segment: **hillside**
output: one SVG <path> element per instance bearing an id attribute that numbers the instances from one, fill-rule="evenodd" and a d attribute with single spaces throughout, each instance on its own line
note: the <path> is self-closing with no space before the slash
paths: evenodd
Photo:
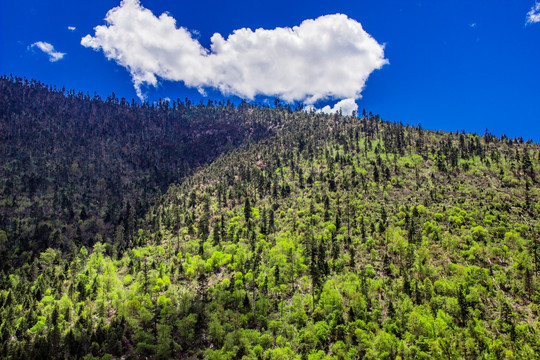
<path id="1" fill-rule="evenodd" d="M 103 239 L 91 239 L 92 245 L 67 252 L 54 244 L 12 272 L 4 271 L 0 283 L 0 352 L 7 358 L 122 358 L 295 359 L 415 359 L 536 358 L 540 352 L 539 303 L 540 145 L 486 134 L 444 133 L 382 121 L 378 116 L 349 117 L 247 106 L 238 108 L 202 107 L 190 114 L 192 121 L 204 126 L 204 114 L 214 110 L 216 122 L 230 116 L 241 129 L 259 123 L 267 136 L 241 138 L 232 148 L 178 182 L 171 184 L 166 192 L 154 200 L 140 219 L 132 241 L 113 252 Z M 160 163 L 149 161 L 160 173 Z M 15 132 L 10 139 L 23 142 Z M 69 205 L 79 206 L 78 197 Z"/>
<path id="2" fill-rule="evenodd" d="M 52 88 L 36 81 L 3 76 L 0 81 L 0 229 L 6 232 L 8 248 L 0 248 L 0 257 L 11 256 L 10 260 L 20 264 L 32 260 L 35 255 L 49 247 L 76 252 L 80 245 L 93 246 L 97 237 L 113 251 L 131 246 L 134 231 L 141 225 L 137 220 L 143 216 L 156 195 L 166 191 L 170 184 L 177 182 L 200 166 L 216 158 L 222 153 L 248 142 L 265 136 L 270 132 L 260 119 L 246 116 L 247 107 L 237 109 L 231 104 L 192 105 L 189 101 L 163 102 L 139 105 L 111 96 L 104 100 L 96 96 Z"/>

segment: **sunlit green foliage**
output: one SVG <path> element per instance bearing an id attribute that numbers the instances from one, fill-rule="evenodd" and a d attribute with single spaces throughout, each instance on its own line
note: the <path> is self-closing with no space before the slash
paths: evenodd
<path id="1" fill-rule="evenodd" d="M 148 211 L 132 247 L 120 252 L 103 242 L 67 253 L 51 247 L 17 270 L 3 273 L 0 284 L 0 352 L 8 358 L 35 357 L 62 358 L 172 358 L 245 359 L 402 359 L 535 358 L 540 351 L 539 312 L 540 298 L 539 259 L 540 211 L 540 147 L 536 144 L 496 137 L 426 131 L 421 128 L 383 122 L 376 116 L 347 117 L 243 105 L 240 110 L 248 117 L 265 120 L 275 135 L 224 155 L 167 191 Z"/>

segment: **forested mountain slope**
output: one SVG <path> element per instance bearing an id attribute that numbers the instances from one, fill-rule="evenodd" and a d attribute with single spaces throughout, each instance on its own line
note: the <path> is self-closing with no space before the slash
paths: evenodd
<path id="1" fill-rule="evenodd" d="M 3 76 L 0 80 L 0 230 L 6 231 L 7 242 L 0 243 L 0 256 L 10 255 L 18 263 L 31 260 L 33 256 L 48 247 L 60 248 L 64 251 L 76 251 L 79 245 L 93 245 L 98 233 L 101 241 L 114 248 L 130 247 L 133 233 L 139 225 L 137 221 L 147 210 L 154 197 L 167 189 L 170 184 L 179 181 L 194 169 L 214 159 L 221 154 L 244 143 L 266 136 L 268 132 L 266 121 L 246 116 L 247 107 L 237 109 L 231 104 L 190 105 L 189 101 L 138 105 L 112 96 L 105 100 L 80 93 L 55 89 L 38 82 Z"/>
<path id="2" fill-rule="evenodd" d="M 151 206 L 129 248 L 111 254 L 102 242 L 66 254 L 53 246 L 9 276 L 6 272 L 0 280 L 0 352 L 7 358 L 121 358 L 298 359 L 369 359 L 420 358 L 463 359 L 536 358 L 540 350 L 539 306 L 540 150 L 538 144 L 495 137 L 426 131 L 420 128 L 382 122 L 377 116 L 347 117 L 248 107 L 243 114 L 247 122 L 271 118 L 272 135 L 224 155 L 172 187 Z"/>

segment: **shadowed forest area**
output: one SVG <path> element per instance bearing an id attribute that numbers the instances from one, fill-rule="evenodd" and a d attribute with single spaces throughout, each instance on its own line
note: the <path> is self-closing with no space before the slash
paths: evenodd
<path id="1" fill-rule="evenodd" d="M 77 252 L 80 245 L 92 246 L 97 240 L 106 244 L 109 252 L 131 246 L 135 230 L 141 226 L 139 222 L 155 197 L 166 191 L 170 184 L 179 181 L 198 167 L 214 159 L 221 154 L 252 140 L 260 139 L 269 133 L 267 124 L 258 119 L 248 117 L 246 106 L 237 109 L 231 104 L 192 105 L 189 101 L 141 105 L 111 96 L 104 100 L 97 96 L 54 89 L 38 82 L 3 76 L 0 80 L 0 193 L 0 226 L 9 240 L 2 256 L 8 255 L 18 264 L 30 261 L 41 251 L 51 247 L 66 252 Z"/>

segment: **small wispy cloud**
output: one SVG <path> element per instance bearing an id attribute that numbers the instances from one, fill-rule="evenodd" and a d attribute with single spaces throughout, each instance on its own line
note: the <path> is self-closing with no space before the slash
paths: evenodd
<path id="1" fill-rule="evenodd" d="M 471 29 L 472 28 L 476 28 L 477 27 L 477 23 L 475 22 L 474 22 L 470 24 Z"/>
<path id="2" fill-rule="evenodd" d="M 34 43 L 28 48 L 36 48 L 36 47 L 45 53 L 49 56 L 49 61 L 51 62 L 55 62 L 62 59 L 66 54 L 64 53 L 59 52 L 55 50 L 53 45 L 49 43 L 40 41 Z"/>
<path id="3" fill-rule="evenodd" d="M 68 26 L 67 29 L 73 32 L 74 31 L 76 30 L 76 27 L 74 26 Z"/>
<path id="4" fill-rule="evenodd" d="M 314 105 L 308 105 L 304 107 L 304 111 L 310 112 L 312 111 L 316 113 L 333 114 L 340 112 L 344 115 L 350 116 L 353 112 L 358 110 L 358 106 L 354 98 L 350 98 L 348 99 L 344 99 L 335 104 L 332 108 L 328 105 L 318 110 Z"/>
<path id="5" fill-rule="evenodd" d="M 531 24 L 540 22 L 540 2 L 536 1 L 534 6 L 533 5 L 528 13 L 527 12 L 526 24 Z"/>

